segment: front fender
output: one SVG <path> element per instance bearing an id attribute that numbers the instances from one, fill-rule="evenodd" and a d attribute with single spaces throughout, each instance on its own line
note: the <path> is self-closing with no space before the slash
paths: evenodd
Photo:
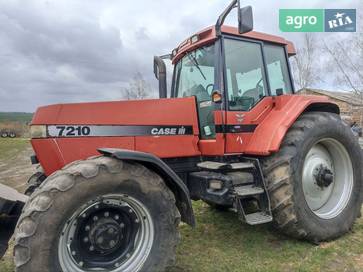
<path id="1" fill-rule="evenodd" d="M 135 161 L 154 171 L 162 177 L 169 188 L 174 194 L 176 199 L 176 204 L 178 208 L 181 215 L 181 220 L 186 223 L 194 227 L 195 225 L 195 219 L 188 188 L 175 172 L 166 164 L 159 158 L 152 154 L 148 153 L 130 150 L 123 149 L 107 148 L 101 148 L 97 150 L 102 154 L 106 156 L 110 156 L 117 159 L 122 160 L 131 161 Z"/>
<path id="2" fill-rule="evenodd" d="M 331 112 L 339 114 L 339 107 L 325 96 L 313 96 L 291 95 L 285 95 L 283 96 L 274 97 L 273 108 L 266 118 L 258 125 L 245 150 L 245 154 L 262 155 L 268 155 L 279 150 L 280 145 L 288 130 L 303 112 L 310 111 L 320 111 Z"/>

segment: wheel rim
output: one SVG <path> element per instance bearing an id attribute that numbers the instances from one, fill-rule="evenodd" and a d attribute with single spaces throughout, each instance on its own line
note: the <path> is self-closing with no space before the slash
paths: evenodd
<path id="1" fill-rule="evenodd" d="M 323 219 L 330 219 L 338 216 L 348 204 L 352 192 L 353 184 L 353 169 L 350 157 L 345 147 L 337 140 L 329 138 L 325 138 L 315 143 L 305 157 L 302 174 L 302 181 L 304 196 L 308 206 L 317 216 Z"/>
<path id="2" fill-rule="evenodd" d="M 61 268 L 65 271 L 73 271 L 77 272 L 90 271 L 135 272 L 141 269 L 151 250 L 154 238 L 154 228 L 152 219 L 146 207 L 139 201 L 127 195 L 104 195 L 104 196 L 88 202 L 77 210 L 71 217 L 64 226 L 59 238 L 58 251 L 58 257 Z"/>

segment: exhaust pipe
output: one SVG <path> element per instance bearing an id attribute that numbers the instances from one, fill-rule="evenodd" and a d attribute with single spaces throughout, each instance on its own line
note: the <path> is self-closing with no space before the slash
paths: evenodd
<path id="1" fill-rule="evenodd" d="M 158 56 L 154 56 L 154 73 L 159 82 L 159 98 L 167 98 L 167 93 L 166 74 L 166 67 L 165 63 L 162 58 Z"/>

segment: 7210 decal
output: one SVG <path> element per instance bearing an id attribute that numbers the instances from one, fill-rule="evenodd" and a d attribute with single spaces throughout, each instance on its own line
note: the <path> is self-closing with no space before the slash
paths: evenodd
<path id="1" fill-rule="evenodd" d="M 61 138 L 66 137 L 110 137 L 143 136 L 151 136 L 155 137 L 164 136 L 176 136 L 193 135 L 193 126 L 189 125 L 144 125 L 47 125 L 47 137 Z"/>
<path id="2" fill-rule="evenodd" d="M 58 137 L 75 136 L 86 136 L 90 135 L 91 130 L 90 127 L 86 126 L 55 126 L 55 127 L 58 131 Z"/>

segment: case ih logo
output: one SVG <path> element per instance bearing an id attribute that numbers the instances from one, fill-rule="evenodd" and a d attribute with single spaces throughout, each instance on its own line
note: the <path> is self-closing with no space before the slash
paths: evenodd
<path id="1" fill-rule="evenodd" d="M 325 31 L 328 32 L 355 32 L 356 30 L 356 10 L 354 9 L 344 9 L 340 10 L 334 9 L 326 9 L 325 12 Z"/>

